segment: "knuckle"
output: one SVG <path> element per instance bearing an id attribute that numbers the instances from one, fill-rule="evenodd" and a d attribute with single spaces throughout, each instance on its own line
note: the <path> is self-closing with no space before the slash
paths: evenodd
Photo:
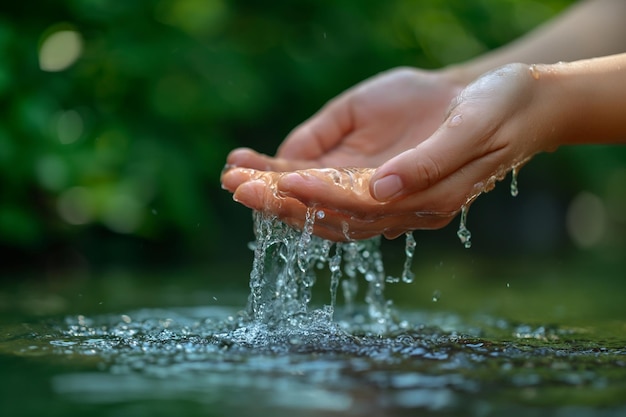
<path id="1" fill-rule="evenodd" d="M 413 170 L 414 179 L 418 189 L 425 189 L 430 187 L 437 183 L 441 178 L 442 173 L 440 164 L 432 157 L 425 155 L 419 158 L 415 163 Z"/>

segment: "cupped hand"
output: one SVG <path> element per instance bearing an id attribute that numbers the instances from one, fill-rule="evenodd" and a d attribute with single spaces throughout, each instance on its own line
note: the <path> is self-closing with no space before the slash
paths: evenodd
<path id="1" fill-rule="evenodd" d="M 386 201 L 402 198 L 417 198 L 421 193 L 434 188 L 446 188 L 450 196 L 435 205 L 449 210 L 470 201 L 481 192 L 490 190 L 507 172 L 524 164 L 538 152 L 552 150 L 559 120 L 559 104 L 547 91 L 539 78 L 539 67 L 522 64 L 510 64 L 487 73 L 466 87 L 453 101 L 445 121 L 431 137 L 388 161 L 378 168 L 371 179 L 370 188 L 373 197 L 380 201 Z"/>
<path id="2" fill-rule="evenodd" d="M 324 218 L 317 221 L 314 233 L 333 240 L 361 239 L 379 234 L 392 238 L 408 230 L 440 228 L 448 224 L 464 205 L 468 205 L 481 193 L 490 190 L 510 169 L 520 166 L 539 151 L 551 150 L 550 138 L 553 134 L 556 106 L 541 90 L 540 81 L 532 76 L 533 71 L 527 65 L 516 64 L 506 66 L 484 75 L 466 88 L 455 98 L 444 122 L 434 134 L 414 147 L 389 160 L 377 169 L 335 170 L 320 170 L 312 169 L 289 173 L 272 172 L 262 173 L 252 170 L 233 169 L 224 174 L 223 180 L 226 187 L 235 193 L 235 199 L 254 209 L 272 213 L 296 227 L 302 227 L 308 206 L 325 212 Z"/>
<path id="3" fill-rule="evenodd" d="M 398 68 L 380 74 L 353 87 L 332 100 L 317 113 L 292 131 L 279 148 L 274 158 L 245 148 L 236 149 L 230 153 L 227 159 L 227 166 L 245 167 L 260 170 L 287 171 L 310 168 L 337 167 L 377 167 L 390 158 L 416 145 L 431 135 L 442 121 L 452 98 L 464 87 L 444 73 L 405 68 Z"/>
<path id="4" fill-rule="evenodd" d="M 286 223 L 296 228 L 303 228 L 307 216 L 314 215 L 313 233 L 324 238 L 335 241 L 347 241 L 363 239 L 383 234 L 389 238 L 394 238 L 408 230 L 438 228 L 448 223 L 457 213 L 415 212 L 411 206 L 401 201 L 382 203 L 373 199 L 369 192 L 369 180 L 375 169 L 367 168 L 311 169 L 288 172 L 262 171 L 246 168 L 231 168 L 222 175 L 224 187 L 234 193 L 233 199 L 252 209 L 276 216 Z M 322 206 L 307 197 L 319 195 L 329 192 Z M 429 198 L 436 199 L 437 195 Z"/>

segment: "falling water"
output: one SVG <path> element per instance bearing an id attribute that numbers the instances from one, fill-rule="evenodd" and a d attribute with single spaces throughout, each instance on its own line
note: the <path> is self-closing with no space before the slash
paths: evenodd
<path id="1" fill-rule="evenodd" d="M 467 229 L 466 225 L 468 206 L 463 205 L 461 211 L 460 224 L 458 229 L 457 234 L 462 244 L 464 244 L 464 247 L 469 249 L 471 246 L 471 232 Z"/>
<path id="2" fill-rule="evenodd" d="M 405 253 L 406 257 L 402 274 L 402 281 L 408 283 L 413 282 L 414 278 L 414 274 L 411 269 L 416 243 L 412 232 L 407 232 L 406 234 Z"/>
<path id="3" fill-rule="evenodd" d="M 513 197 L 517 196 L 519 192 L 518 185 L 517 176 L 518 178 L 519 168 L 517 167 L 513 167 L 511 174 L 512 175 L 511 180 L 510 188 L 510 192 Z"/>
<path id="4" fill-rule="evenodd" d="M 363 276 L 368 286 L 365 296 L 369 318 L 376 324 L 383 325 L 391 322 L 390 309 L 391 303 L 384 298 L 385 274 L 380 247 L 381 238 L 377 237 L 367 240 L 336 243 L 312 235 L 315 219 L 324 218 L 318 214 L 322 212 L 310 208 L 307 212 L 303 230 L 299 231 L 283 223 L 275 217 L 266 215 L 259 212 L 254 213 L 254 227 L 256 240 L 253 246 L 255 252 L 250 281 L 251 293 L 248 304 L 248 314 L 252 320 L 274 326 L 281 325 L 284 321 L 308 315 L 311 298 L 311 289 L 316 279 L 315 269 L 322 269 L 327 265 L 330 272 L 330 304 L 322 309 L 329 321 L 335 309 L 338 285 L 341 280 L 347 312 L 354 311 L 359 285 L 359 278 Z M 403 275 L 405 282 L 412 278 L 410 258 L 405 264 Z M 412 254 L 415 244 L 411 237 L 407 237 L 407 255 Z"/>

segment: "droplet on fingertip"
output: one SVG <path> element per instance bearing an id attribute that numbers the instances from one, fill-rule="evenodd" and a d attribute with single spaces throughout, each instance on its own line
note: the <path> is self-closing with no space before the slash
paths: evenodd
<path id="1" fill-rule="evenodd" d="M 519 192 L 518 183 L 517 179 L 519 170 L 516 166 L 512 170 L 512 174 L 510 188 L 510 192 L 513 197 L 517 196 Z"/>
<path id="2" fill-rule="evenodd" d="M 536 80 L 538 80 L 540 77 L 540 72 L 537 66 L 538 65 L 533 64 L 531 66 L 530 64 L 529 70 L 532 77 Z"/>

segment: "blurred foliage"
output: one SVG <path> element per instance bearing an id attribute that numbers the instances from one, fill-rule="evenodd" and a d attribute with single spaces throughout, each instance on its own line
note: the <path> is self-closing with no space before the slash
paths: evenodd
<path id="1" fill-rule="evenodd" d="M 432 1 L 316 0 L 262 2 L 249 0 L 135 0 L 126 2 L 97 0 L 42 0 L 2 4 L 0 19 L 0 247 L 17 262 L 34 256 L 37 261 L 62 262 L 64 257 L 86 263 L 118 259 L 157 263 L 166 260 L 209 260 L 225 256 L 237 257 L 249 236 L 249 223 L 240 221 L 247 211 L 236 206 L 219 186 L 219 174 L 228 151 L 237 146 L 249 146 L 270 154 L 291 129 L 315 111 L 326 101 L 354 83 L 398 64 L 433 68 L 472 57 L 511 40 L 564 9 L 572 0 L 529 1 L 515 0 Z"/>

